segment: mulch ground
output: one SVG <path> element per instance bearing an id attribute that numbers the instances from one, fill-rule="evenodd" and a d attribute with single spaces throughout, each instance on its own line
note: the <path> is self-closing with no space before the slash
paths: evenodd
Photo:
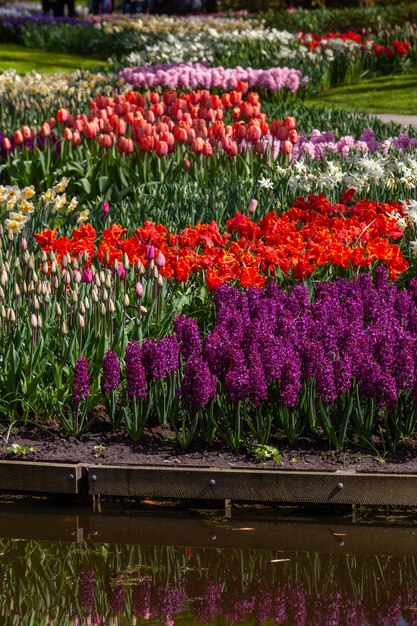
<path id="1" fill-rule="evenodd" d="M 45 430 L 34 426 L 12 431 L 8 440 L 0 439 L 0 460 L 8 460 L 97 464 L 200 467 L 224 469 L 269 469 L 300 471 L 337 471 L 399 473 L 404 474 L 417 473 L 417 437 L 393 453 L 384 454 L 381 442 L 375 441 L 377 452 L 349 445 L 343 452 L 330 449 L 326 439 L 303 437 L 294 447 L 279 441 L 274 443 L 282 455 L 282 463 L 277 463 L 271 460 L 259 463 L 249 451 L 232 452 L 219 442 L 210 447 L 196 444 L 183 451 L 170 437 L 172 433 L 167 429 L 159 427 L 145 431 L 139 443 L 133 443 L 124 432 L 112 432 L 102 429 L 87 433 L 79 439 L 69 437 L 58 428 Z M 25 449 L 27 454 L 10 452 L 10 444 L 17 444 Z M 32 453 L 27 451 L 32 446 L 36 452 Z"/>

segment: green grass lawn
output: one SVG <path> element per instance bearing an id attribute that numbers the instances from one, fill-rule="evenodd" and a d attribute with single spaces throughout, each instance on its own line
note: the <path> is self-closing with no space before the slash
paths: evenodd
<path id="1" fill-rule="evenodd" d="M 385 76 L 363 81 L 357 84 L 331 89 L 316 96 L 307 99 L 305 104 L 313 104 L 356 111 L 363 113 L 391 113 L 411 115 L 417 115 L 417 72 L 408 74 Z"/>
<path id="2" fill-rule="evenodd" d="M 0 44 L 0 72 L 13 68 L 20 74 L 23 74 L 33 70 L 45 73 L 51 73 L 61 71 L 71 71 L 82 68 L 87 69 L 100 66 L 104 69 L 107 67 L 107 63 L 98 60 L 75 55 L 48 52 L 43 50 L 32 49 L 21 46 L 8 44 Z"/>

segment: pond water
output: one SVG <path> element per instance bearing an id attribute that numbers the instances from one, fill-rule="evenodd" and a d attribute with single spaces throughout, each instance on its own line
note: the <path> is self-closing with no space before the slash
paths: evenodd
<path id="1" fill-rule="evenodd" d="M 350 518 L 280 511 L 263 507 L 256 510 L 239 509 L 229 521 L 218 511 L 207 510 L 184 512 L 175 507 L 146 507 L 129 509 L 119 505 L 103 505 L 99 512 L 85 506 L 68 507 L 30 503 L 0 504 L 0 626 L 80 626 L 100 623 L 110 626 L 226 624 L 305 626 L 394 626 L 417 625 L 417 529 L 411 520 L 396 519 L 391 525 L 380 520 L 353 523 Z"/>

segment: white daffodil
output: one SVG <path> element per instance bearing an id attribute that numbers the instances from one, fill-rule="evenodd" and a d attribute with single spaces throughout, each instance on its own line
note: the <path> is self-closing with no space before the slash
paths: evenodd
<path id="1" fill-rule="evenodd" d="M 258 182 L 262 188 L 269 189 L 273 189 L 274 187 L 274 185 L 271 179 L 267 178 L 262 176 L 258 181 Z"/>

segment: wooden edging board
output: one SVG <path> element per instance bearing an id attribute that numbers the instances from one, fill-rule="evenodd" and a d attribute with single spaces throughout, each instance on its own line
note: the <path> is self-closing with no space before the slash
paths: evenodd
<path id="1" fill-rule="evenodd" d="M 154 466 L 124 466 L 45 463 L 10 461 L 0 461 L 0 493 L 91 495 L 95 496 L 112 497 L 200 500 L 212 501 L 227 500 L 247 502 L 272 502 L 290 504 L 306 503 L 344 505 L 417 506 L 417 475 L 405 475 L 381 473 L 363 474 L 348 472 L 312 472 L 296 471 L 193 468 L 170 468 Z"/>
<path id="2" fill-rule="evenodd" d="M 82 466 L 78 464 L 45 463 L 24 461 L 0 461 L 0 492 L 8 493 L 59 494 L 76 495 L 80 493 L 82 474 Z"/>
<path id="3" fill-rule="evenodd" d="M 228 499 L 247 502 L 308 503 L 343 505 L 417 506 L 417 475 L 371 474 L 357 474 L 349 472 L 314 472 L 229 469 L 225 470 L 202 468 L 171 468 L 95 465 L 88 465 L 88 485 L 90 494 L 110 497 L 114 496 L 211 500 L 223 500 Z"/>

